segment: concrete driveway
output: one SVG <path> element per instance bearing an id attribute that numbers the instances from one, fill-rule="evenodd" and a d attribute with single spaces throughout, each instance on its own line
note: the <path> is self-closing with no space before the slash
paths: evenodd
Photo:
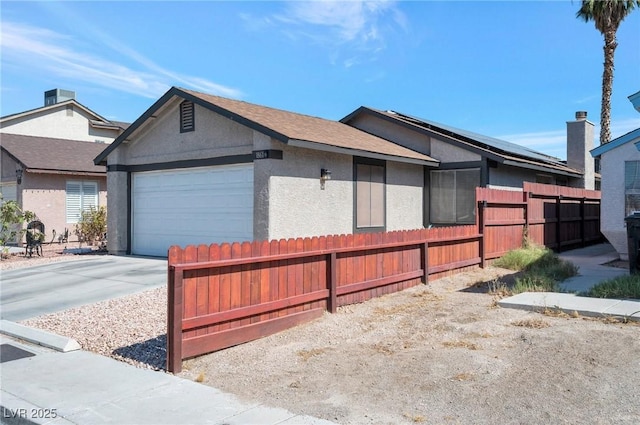
<path id="1" fill-rule="evenodd" d="M 0 315 L 3 320 L 18 321 L 66 309 L 126 295 L 165 285 L 167 280 L 167 259 L 112 256 L 88 256 L 86 259 L 46 264 L 27 268 L 2 272 L 0 283 Z"/>

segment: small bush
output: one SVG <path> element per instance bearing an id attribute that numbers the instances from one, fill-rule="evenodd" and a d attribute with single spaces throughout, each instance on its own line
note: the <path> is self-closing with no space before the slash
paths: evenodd
<path id="1" fill-rule="evenodd" d="M 78 236 L 80 240 L 89 243 L 93 243 L 97 241 L 102 240 L 107 230 L 107 212 L 105 207 L 103 206 L 96 208 L 92 207 L 88 210 L 82 212 L 80 221 L 77 223 L 75 232 Z"/>
<path id="2" fill-rule="evenodd" d="M 583 295 L 591 297 L 602 298 L 628 298 L 640 300 L 640 275 L 634 275 L 622 276 L 605 281 L 598 284 L 593 287 Z"/>
<path id="3" fill-rule="evenodd" d="M 561 259 L 550 249 L 538 246 L 528 242 L 525 247 L 510 251 L 492 264 L 495 266 L 522 272 L 520 276 L 516 278 L 512 291 L 514 295 L 523 292 L 557 292 L 559 289 L 558 282 L 562 281 L 577 274 L 579 268 L 571 263 Z"/>
<path id="4" fill-rule="evenodd" d="M 493 264 L 495 266 L 517 271 L 522 271 L 546 255 L 551 251 L 543 247 L 532 246 L 532 247 L 516 249 L 509 252 L 500 258 L 494 261 Z"/>

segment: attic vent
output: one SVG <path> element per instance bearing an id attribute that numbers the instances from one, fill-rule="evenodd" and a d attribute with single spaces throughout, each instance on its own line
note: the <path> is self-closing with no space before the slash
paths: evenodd
<path id="1" fill-rule="evenodd" d="M 194 106 L 193 102 L 189 101 L 183 101 L 180 106 L 180 131 L 181 133 L 193 131 L 195 130 L 195 125 Z"/>

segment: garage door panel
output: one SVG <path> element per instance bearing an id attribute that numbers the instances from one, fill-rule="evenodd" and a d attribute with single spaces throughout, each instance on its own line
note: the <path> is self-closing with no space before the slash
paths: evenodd
<path id="1" fill-rule="evenodd" d="M 133 174 L 132 209 L 132 250 L 133 254 L 166 256 L 169 246 L 221 242 L 230 242 L 251 240 L 253 233 L 253 169 L 252 164 L 237 165 L 138 173 Z"/>

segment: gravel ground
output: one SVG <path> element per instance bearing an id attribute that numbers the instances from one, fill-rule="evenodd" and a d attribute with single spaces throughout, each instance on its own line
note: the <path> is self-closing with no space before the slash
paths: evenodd
<path id="1" fill-rule="evenodd" d="M 509 272 L 492 267 L 439 280 L 361 304 L 344 307 L 313 322 L 256 341 L 185 361 L 180 376 L 230 392 L 245 400 L 284 408 L 296 413 L 316 416 L 343 424 L 408 424 L 421 423 L 470 424 L 512 424 L 555 423 L 578 424 L 640 424 L 640 326 L 636 323 L 629 324 L 558 314 L 549 308 L 545 313 L 496 308 L 497 296 L 487 293 L 488 283 Z M 25 321 L 29 325 L 78 339 L 83 348 L 143 367 L 162 369 L 165 362 L 166 290 L 161 288 L 134 295 Z"/>
<path id="2" fill-rule="evenodd" d="M 86 244 L 80 244 L 76 242 L 71 243 L 59 244 L 55 243 L 43 245 L 43 249 L 42 256 L 34 255 L 30 257 L 24 255 L 24 248 L 18 253 L 14 253 L 7 255 L 3 255 L 0 264 L 0 271 L 5 271 L 35 266 L 38 265 L 66 261 L 71 261 L 83 259 L 87 255 L 106 255 L 106 252 L 100 252 L 93 246 L 91 253 L 79 255 L 68 252 L 80 248 L 86 248 Z"/>

